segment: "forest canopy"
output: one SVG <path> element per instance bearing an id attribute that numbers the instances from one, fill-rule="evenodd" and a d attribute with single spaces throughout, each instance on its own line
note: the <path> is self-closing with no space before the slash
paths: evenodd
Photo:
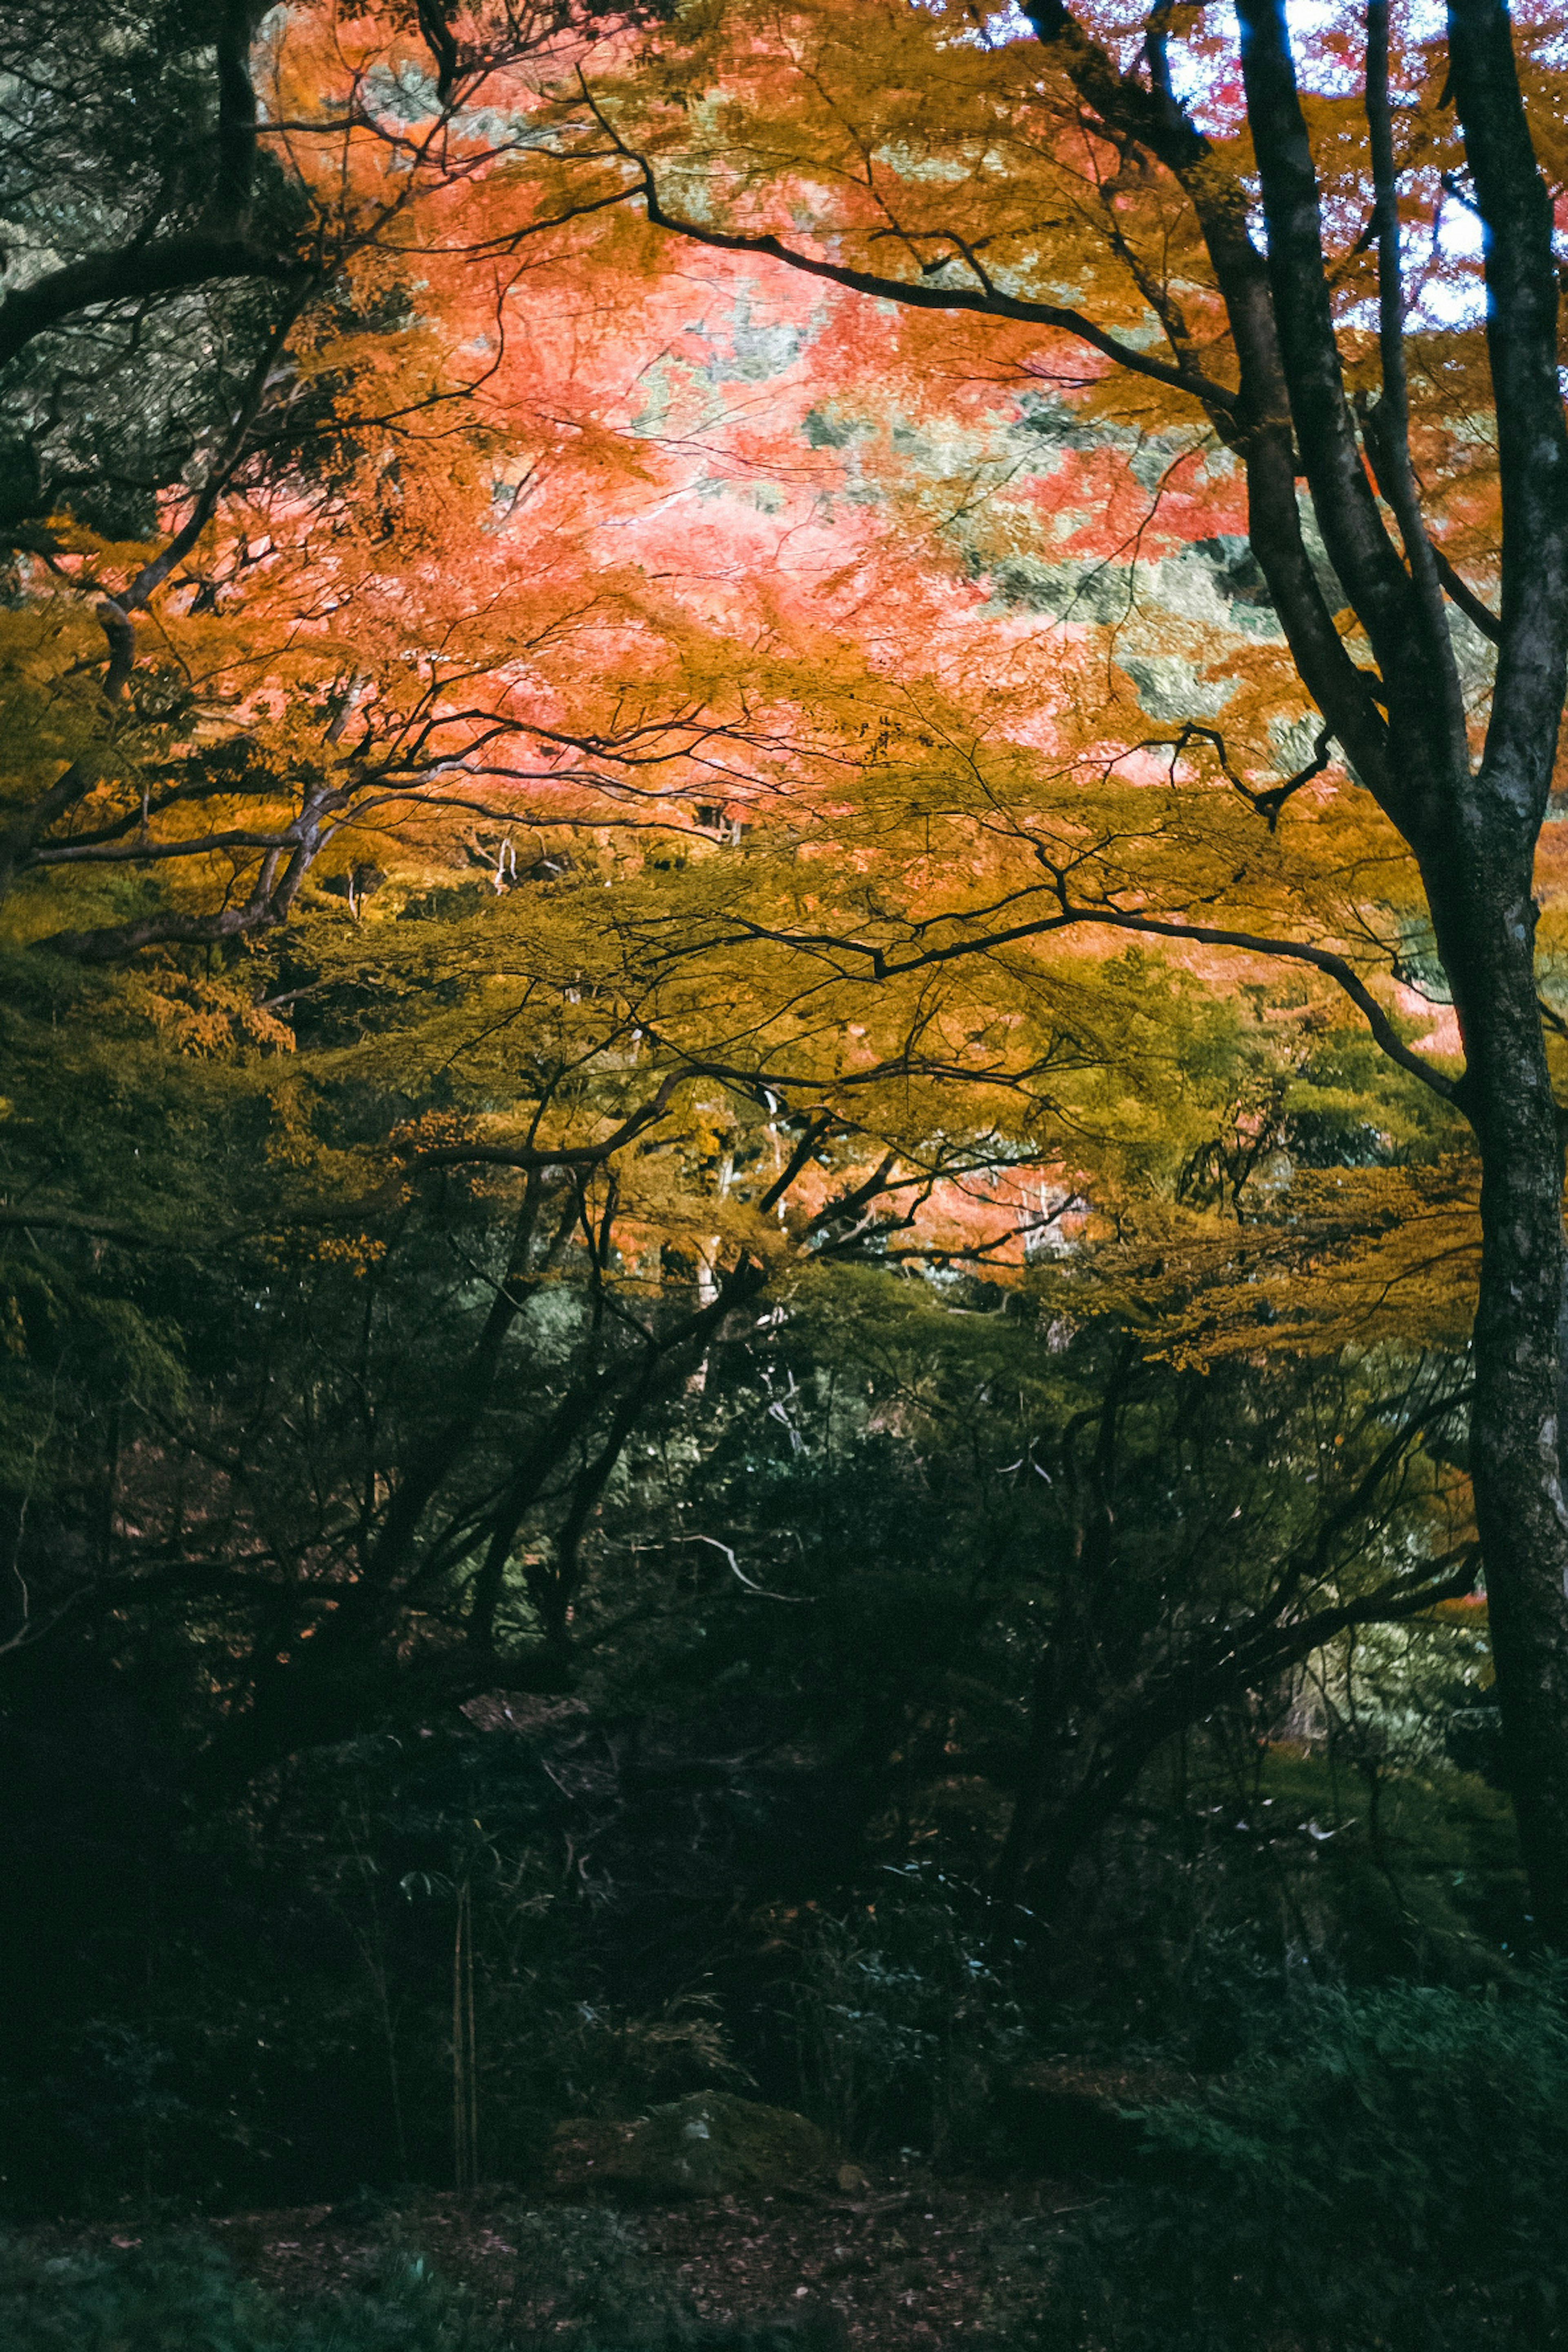
<path id="1" fill-rule="evenodd" d="M 1558 851 L 1568 506 L 1557 310 L 1564 169 L 1563 26 L 1548 8 L 1030 7 L 879 0 L 249 8 L 232 0 L 45 0 L 0 35 L 5 766 L 0 826 L 0 1743 L 21 1796 L 6 1874 L 66 1975 L 100 1901 L 129 1922 L 57 2015 L 47 1970 L 14 2008 L 0 2095 L 39 2137 L 40 2196 L 94 2198 L 132 2158 L 184 2193 L 354 2176 L 518 2167 L 535 2118 L 722 2078 L 806 2104 L 858 2149 L 973 2150 L 984 2074 L 1043 2012 L 1223 2066 L 1246 2039 L 1215 1960 L 1494 1989 L 1568 1935 L 1568 1533 L 1559 1455 L 1568 907 Z M 869 2079 L 778 2021 L 778 1971 L 821 1990 L 889 1869 L 909 1969 L 974 2032 L 920 2114 L 912 2063 Z M 336 2137 L 310 2119 L 298 2037 L 325 2000 L 355 2084 Z M 481 2019 L 442 2024 L 447 1906 Z M 153 1910 L 180 1920 L 153 2009 L 137 1976 Z M 225 2000 L 268 2064 L 245 2090 L 237 2040 L 190 2023 Z M 313 1935 L 342 1953 L 353 1996 L 297 1958 Z M 166 2058 L 186 2126 L 166 2132 L 151 2083 Z M 442 2066 L 485 2121 L 445 2121 Z"/>

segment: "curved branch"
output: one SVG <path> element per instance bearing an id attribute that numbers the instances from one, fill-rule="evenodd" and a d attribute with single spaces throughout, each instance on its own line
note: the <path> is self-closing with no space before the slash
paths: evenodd
<path id="1" fill-rule="evenodd" d="M 288 282 L 300 274 L 299 262 L 285 255 L 268 252 L 234 235 L 192 232 L 141 245 L 134 244 L 68 264 L 9 296 L 0 307 L 0 367 L 17 355 L 35 336 L 61 325 L 82 310 L 180 290 L 228 278 L 259 278 Z"/>
<path id="2" fill-rule="evenodd" d="M 1461 577 L 1442 550 L 1434 544 L 1432 553 L 1437 576 L 1449 598 L 1480 635 L 1495 645 L 1501 641 L 1501 625 L 1498 617 Z"/>
<path id="3" fill-rule="evenodd" d="M 695 1067 L 670 1073 L 661 1083 L 652 1097 L 596 1144 L 541 1150 L 527 1147 L 473 1143 L 445 1147 L 418 1154 L 419 1164 L 424 1167 L 488 1164 L 531 1171 L 557 1168 L 590 1169 L 597 1167 L 661 1117 L 680 1086 L 700 1073 Z"/>
<path id="4" fill-rule="evenodd" d="M 650 162 L 626 144 L 584 89 L 584 100 L 618 152 L 636 168 L 649 225 L 720 250 L 752 254 L 779 261 L 797 271 L 857 292 L 907 306 L 941 311 L 963 310 L 1053 329 L 1071 335 L 1126 370 L 1189 394 L 1207 407 L 1229 417 L 1238 409 L 1237 394 L 1194 368 L 1164 362 L 1118 339 L 1075 309 L 1010 296 L 995 288 L 966 247 L 965 257 L 983 281 L 980 290 L 941 289 L 899 279 L 807 255 L 771 234 L 750 234 L 721 230 L 669 214 L 661 203 Z"/>
<path id="5" fill-rule="evenodd" d="M 1305 963 L 1334 981 L 1363 1016 L 1379 1048 L 1398 1066 L 1463 1111 L 1465 1105 L 1465 1079 L 1450 1077 L 1404 1043 L 1390 1019 L 1351 963 L 1334 951 L 1303 942 L 1264 937 L 1224 927 L 1181 922 L 1116 908 L 1064 906 L 1062 912 L 975 940 L 960 940 L 895 960 L 882 948 L 829 934 L 792 934 L 745 924 L 738 937 L 864 959 L 872 979 L 879 982 L 1082 926 L 1094 926 Z M 962 915 L 930 919 L 962 922 Z"/>

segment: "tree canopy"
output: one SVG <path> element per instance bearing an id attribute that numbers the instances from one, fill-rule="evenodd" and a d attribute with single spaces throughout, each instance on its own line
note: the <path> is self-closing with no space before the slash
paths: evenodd
<path id="1" fill-rule="evenodd" d="M 1542 1936 L 1568 1928 L 1568 1553 L 1559 1465 L 1563 912 L 1556 818 L 1568 530 L 1552 241 L 1563 138 L 1559 27 L 1482 0 L 1288 27 L 1273 7 L 975 11 L 901 0 L 447 11 L 116 5 L 14 30 L 6 74 L 5 779 L 1 1665 L 24 1718 L 68 1656 L 147 1708 L 194 1803 L 221 1810 L 345 1742 L 425 1730 L 502 1691 L 562 1705 L 777 1686 L 775 1743 L 826 1742 L 855 1836 L 952 1810 L 1005 1927 L 1059 1917 L 1084 1855 L 1157 1767 L 1215 1718 L 1279 1730 L 1314 1662 L 1364 1636 L 1449 1660 L 1490 1623 L 1514 1804 Z"/>

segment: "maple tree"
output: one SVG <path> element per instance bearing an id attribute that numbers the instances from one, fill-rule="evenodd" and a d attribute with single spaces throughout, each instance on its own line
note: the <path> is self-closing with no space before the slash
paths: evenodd
<path id="1" fill-rule="evenodd" d="M 304 749 L 279 742 L 273 766 L 246 753 L 265 698 L 339 697 L 325 719 L 328 751 L 374 681 L 343 662 L 324 617 L 346 608 L 374 572 L 374 536 L 360 532 L 348 576 L 323 589 L 320 572 L 342 560 L 345 509 L 363 500 L 388 528 L 423 445 L 466 435 L 472 521 L 487 422 L 467 415 L 498 364 L 519 247 L 551 226 L 542 220 L 496 242 L 468 334 L 495 331 L 498 362 L 452 365 L 460 322 L 419 319 L 417 265 L 456 187 L 484 168 L 492 145 L 452 130 L 495 83 L 512 110 L 498 125 L 505 147 L 526 136 L 532 65 L 592 36 L 594 8 L 503 9 L 458 48 L 439 12 L 357 19 L 350 30 L 319 11 L 261 29 L 245 6 L 123 7 L 110 0 L 89 16 L 57 11 L 16 32 L 3 62 L 16 101 L 4 147 L 12 285 L 0 307 L 0 362 L 8 364 L 2 525 L 34 598 L 32 627 L 14 634 L 10 689 L 30 729 L 0 845 L 0 887 L 58 859 L 149 869 L 158 861 L 253 850 L 244 898 L 75 940 L 74 952 L 116 955 L 161 938 L 218 940 L 282 920 L 333 823 L 352 806 L 406 792 L 450 746 L 406 696 L 379 763 L 317 758 L 303 793 L 286 808 Z M 235 627 L 185 630 L 186 646 L 169 646 L 169 624 L 224 616 L 247 568 L 283 548 L 291 559 Z M 427 94 L 409 52 L 437 68 Z M 288 650 L 301 629 L 321 642 Z M 445 464 L 448 498 L 462 475 Z"/>
<path id="2" fill-rule="evenodd" d="M 267 1155 L 199 1209 L 200 1257 L 258 1249 L 257 1282 L 303 1361 L 320 1343 L 263 1269 L 280 1245 L 299 1286 L 380 1280 L 399 1329 L 422 1270 L 471 1216 L 490 1288 L 431 1336 L 447 1410 L 353 1411 L 318 1463 L 310 1527 L 268 1525 L 261 1485 L 300 1483 L 275 1429 L 249 1465 L 209 1431 L 214 1586 L 235 1549 L 230 1752 L 247 1765 L 359 1721 L 368 1664 L 424 1627 L 436 1688 L 482 1683 L 518 1572 L 558 1673 L 595 1521 L 639 1426 L 664 1410 L 740 1310 L 819 1262 L 1015 1267 L 1089 1201 L 1120 1203 L 1121 1253 L 1094 1254 L 1093 1300 L 1187 1366 L 1255 1349 L 1265 1307 L 1282 1341 L 1409 1334 L 1412 1261 L 1468 1249 L 1472 1204 L 1462 1167 L 1295 1188 L 1288 1221 L 1215 1234 L 1200 1211 L 1212 1183 L 1236 1211 L 1285 1118 L 1398 1135 L 1425 1160 L 1457 1139 L 1450 1088 L 1336 942 L 1274 939 L 1307 901 L 1331 932 L 1376 887 L 1409 906 L 1395 845 L 1363 826 L 1345 852 L 1343 798 L 1315 724 L 1284 780 L 1267 762 L 1300 723 L 1270 649 L 1214 639 L 1214 607 L 1115 632 L 1110 685 L 1094 603 L 1105 528 L 1054 529 L 1062 562 L 1047 577 L 1034 490 L 977 501 L 957 576 L 926 562 L 923 535 L 966 463 L 886 428 L 877 404 L 931 362 L 855 309 L 762 310 L 749 252 L 721 260 L 730 339 L 689 321 L 689 290 L 626 211 L 627 149 L 610 106 L 560 114 L 492 47 L 446 93 L 426 73 L 430 29 L 300 14 L 268 68 L 301 196 L 338 224 L 307 288 L 236 330 L 237 359 L 141 478 L 142 541 L 104 491 L 127 467 L 34 410 L 38 491 L 15 534 L 28 589 L 5 625 L 21 771 L 8 846 L 16 935 L 74 966 L 161 953 L 121 994 L 61 990 L 167 1103 L 164 1055 L 233 1061 Z M 1345 1625 L 1423 1610 L 1470 1573 L 1451 1481 L 1436 1480 L 1433 1551 L 1393 1580 L 1289 1560 L 1228 1662 L 1153 1618 L 1122 1640 L 1122 1679 L 1083 1740 L 1099 1634 L 1083 1636 L 1074 1694 L 1059 1633 L 1034 1700 L 1037 1767 L 1006 1865 L 1056 1871 L 1174 1725 Z M 1108 501 L 1142 547 L 1221 539 L 1237 520 L 1237 485 L 1194 436 L 1160 455 L 1156 521 L 1134 460 L 1150 426 L 1096 384 L 1025 413 L 1036 444 L 1069 453 L 1054 503 Z M 67 1170 L 15 1134 L 7 1227 L 81 1249 L 185 1249 L 197 1203 L 166 1159 Z M 1261 942 L 1350 991 L 1415 1094 L 1348 1069 L 1339 1088 L 1279 1041 L 1321 1006 L 1277 1004 L 1247 1045 L 1193 975 L 1120 950 L 1127 931 L 1211 950 L 1204 976 L 1235 982 Z M 143 1531 L 61 1597 L 111 1611 L 197 1577 L 158 1442 L 111 1440 L 109 1482 Z M 575 1286 L 594 1300 L 590 1330 L 521 1447 L 531 1301 Z M 767 496 L 675 552 L 663 511 L 718 445 Z M 1126 684 L 1226 664 L 1240 683 L 1223 719 L 1152 736 Z M 23 1284 L 24 1320 L 93 1314 L 69 1257 Z M 1094 1764 L 1045 1836 L 1040 1760 L 1077 1743 Z M 155 1328 L 132 1318 L 116 1341 L 139 1384 L 166 1378 Z M 766 413 L 713 418 L 711 382 L 771 380 Z M 480 103 L 501 94 L 549 131 L 520 158 Z M 363 1089 L 395 1108 L 345 1150 L 338 1106 Z M 606 54 L 657 106 L 668 84 L 616 34 Z M 997 386 L 956 402 L 976 444 L 993 428 Z M 1179 1196 L 1171 1216 L 1124 1205 L 1152 1175 Z M 1053 596 L 1066 632 L 1021 631 L 1014 615 Z M 647 354 L 625 386 L 627 304 Z M 996 61 L 982 43 L 964 57 L 983 99 Z M 569 108 L 584 51 L 551 64 Z M 12 1629 L 25 1649 L 53 1622 L 46 1609 Z"/>
<path id="3" fill-rule="evenodd" d="M 1410 522 L 1408 591 L 1345 578 L 1300 352 L 1268 373 L 1268 199 L 1227 20 L 1184 8 L 1073 24 L 879 0 L 617 10 L 291 9 L 252 19 L 90 4 L 83 58 L 62 16 L 40 46 L 8 328 L 0 971 L 0 1742 L 16 1787 L 3 1874 L 51 1980 L 10 2005 L 0 2095 L 53 2210 L 77 2190 L 76 2113 L 103 2132 L 92 2168 L 264 2201 L 286 2147 L 301 2181 L 455 2166 L 532 2164 L 538 2121 L 750 2066 L 763 2095 L 813 2100 L 844 2052 L 782 2050 L 773 2019 L 821 2014 L 906 2057 L 828 2117 L 874 2145 L 955 2152 L 1014 2063 L 1020 2002 L 1219 2064 L 1284 1937 L 1339 1967 L 1479 1981 L 1528 1937 L 1494 1740 L 1479 1500 L 1510 1738 L 1551 1760 L 1553 1727 L 1508 1600 L 1542 1591 L 1542 1547 L 1497 1559 L 1496 1350 L 1469 1350 L 1473 1291 L 1497 1301 L 1498 1095 L 1455 955 L 1472 933 L 1422 880 L 1462 793 L 1453 767 L 1412 855 L 1410 717 L 1437 709 L 1400 631 L 1455 665 L 1473 761 L 1498 698 L 1493 583 L 1512 494 L 1495 444 L 1464 152 L 1430 26 L 1396 19 L 1387 64 L 1405 278 L 1395 319 L 1375 37 L 1335 20 L 1298 45 L 1329 237 L 1331 324 L 1375 510 Z M 1555 1780 L 1514 1757 L 1539 1924 L 1552 1936 Z M 1531 121 L 1551 156 L 1556 52 L 1532 20 L 1519 35 Z M 1559 980 L 1558 834 L 1536 844 L 1538 976 Z M 1405 495 L 1394 328 L 1424 541 Z M 1454 625 L 1420 606 L 1425 545 Z M 243 146 L 249 213 L 222 211 Z"/>
<path id="4" fill-rule="evenodd" d="M 1551 22 L 1483 0 L 1455 0 L 1442 34 L 1379 8 L 1294 42 L 1280 8 L 1244 0 L 1237 47 L 1205 10 L 1071 11 L 1056 1 L 988 22 L 942 7 L 712 8 L 655 41 L 635 73 L 581 93 L 577 153 L 667 234 L 770 261 L 910 312 L 910 359 L 1077 384 L 1085 419 L 1121 418 L 1181 464 L 1205 450 L 1234 483 L 1279 649 L 1248 662 L 1221 726 L 1197 696 L 1168 735 L 1172 778 L 1254 814 L 1258 843 L 1203 890 L 1164 860 L 1182 821 L 1079 829 L 1005 905 L 957 905 L 939 946 L 929 917 L 819 943 L 879 980 L 1047 932 L 1100 928 L 1312 963 L 1348 990 L 1393 1057 L 1468 1121 L 1483 1169 L 1471 1457 L 1520 1825 L 1543 1932 L 1568 1934 L 1568 1528 L 1561 1491 L 1562 1148 L 1539 979 L 1537 877 L 1563 695 L 1568 495 L 1552 220 L 1561 122 Z M 1413 1049 L 1368 981 L 1380 963 L 1346 926 L 1266 927 L 1273 854 L 1331 811 L 1342 854 L 1405 870 L 1388 902 L 1418 897 L 1456 1008 L 1459 1067 Z M 1312 712 L 1310 755 L 1280 768 L 1281 724 Z M 1443 214 L 1479 224 L 1479 240 L 1444 241 Z M 1500 580 L 1495 613 L 1465 572 Z M 955 328 L 994 320 L 990 343 Z M 937 362 L 924 319 L 948 330 Z"/>

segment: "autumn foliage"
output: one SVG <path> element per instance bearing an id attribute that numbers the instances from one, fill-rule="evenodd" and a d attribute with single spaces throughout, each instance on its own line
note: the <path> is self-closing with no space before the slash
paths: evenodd
<path id="1" fill-rule="evenodd" d="M 1084 1896 L 1085 1868 L 1156 1785 L 1190 1830 L 1189 1750 L 1310 1778 L 1330 1725 L 1372 1791 L 1442 1757 L 1441 1710 L 1493 1717 L 1482 1549 L 1534 1915 L 1551 1939 L 1564 1828 L 1554 1379 L 1565 920 L 1556 717 L 1512 729 L 1513 690 L 1557 657 L 1523 643 L 1558 521 L 1520 522 L 1521 473 L 1551 505 L 1560 415 L 1522 467 L 1510 407 L 1480 68 L 1418 11 L 1320 12 L 1288 55 L 1273 16 L 1173 7 L 1000 12 L 891 0 L 211 13 L 93 3 L 94 65 L 70 133 L 36 132 L 15 207 L 24 268 L 0 312 L 11 375 L 1 873 L 8 1076 L 0 1136 L 5 1674 L 43 1717 L 58 1655 L 142 1706 L 191 1804 L 255 1861 L 261 1790 L 325 1871 L 365 1740 L 468 1736 L 526 1695 L 583 1904 L 625 1922 L 642 1836 L 682 1891 L 658 1997 L 684 1999 L 731 1899 L 700 1808 L 648 1830 L 620 1748 L 601 1786 L 580 1719 L 654 1722 L 672 1788 L 679 1738 L 757 1736 L 818 1825 L 743 1905 L 755 1978 L 869 1872 L 949 1858 L 1002 1943 L 1058 1972 L 1121 1931 Z M 509 1848 L 482 1835 L 438 1862 L 412 1832 L 404 1879 L 513 1922 L 494 2013 L 522 2002 L 532 1812 Z M 1561 26 L 1533 7 L 1515 16 L 1514 193 L 1563 186 Z M 1411 1966 L 1486 1973 L 1508 1903 L 1488 1878 L 1481 1927 L 1448 1892 L 1388 1930 Z M 544 2034 L 509 2083 L 537 2103 L 578 2096 Z M 28 72 L 74 88 L 71 20 L 57 14 Z M 403 2134 L 384 1948 L 353 1927 L 376 1996 Z M 1496 1759 L 1468 1787 L 1478 1845 L 1496 1832 Z M 1374 1678 L 1398 1767 L 1355 1706 Z M 1280 275 L 1310 214 L 1300 307 Z M 1309 152 L 1317 210 L 1279 189 Z"/>

